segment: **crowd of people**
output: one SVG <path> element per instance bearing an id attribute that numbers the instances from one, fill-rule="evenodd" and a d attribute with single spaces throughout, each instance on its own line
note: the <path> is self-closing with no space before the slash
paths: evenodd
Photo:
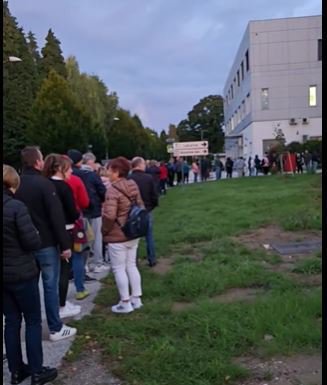
<path id="1" fill-rule="evenodd" d="M 165 185 L 161 181 L 168 179 L 168 171 L 159 165 L 159 174 L 156 162 L 146 163 L 143 158 L 137 157 L 130 161 L 123 157 L 114 158 L 105 166 L 100 165 L 92 153 L 83 153 L 73 149 L 64 154 L 50 154 L 45 158 L 38 147 L 25 147 L 22 152 L 22 172 L 20 176 L 12 166 L 3 165 L 3 291 L 5 326 L 4 330 L 6 353 L 12 384 L 18 384 L 31 375 L 31 385 L 45 384 L 58 376 L 56 368 L 43 367 L 41 303 L 39 288 L 40 276 L 43 286 L 45 310 L 50 342 L 55 342 L 74 336 L 78 330 L 64 323 L 63 319 L 74 316 L 81 312 L 81 305 L 67 300 L 69 281 L 73 280 L 76 301 L 82 301 L 89 296 L 85 283 L 93 278 L 86 274 L 91 271 L 96 274 L 112 270 L 116 283 L 120 300 L 110 308 L 115 313 L 128 313 L 142 307 L 142 289 L 141 278 L 137 265 L 137 252 L 139 239 L 129 239 L 121 228 L 128 218 L 132 202 L 148 211 L 148 223 L 145 236 L 147 248 L 148 265 L 152 267 L 156 265 L 152 210 L 158 205 L 160 193 L 165 193 Z M 27 363 L 23 362 L 20 336 L 23 316 L 25 321 L 25 332 Z"/>

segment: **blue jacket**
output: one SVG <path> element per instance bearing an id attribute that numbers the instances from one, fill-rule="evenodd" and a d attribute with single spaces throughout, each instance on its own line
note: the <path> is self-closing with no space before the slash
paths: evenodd
<path id="1" fill-rule="evenodd" d="M 106 188 L 101 179 L 92 169 L 87 166 L 83 165 L 82 168 L 73 167 L 73 174 L 81 178 L 84 183 L 89 196 L 90 203 L 89 207 L 82 213 L 88 218 L 94 218 L 101 217 L 102 213 L 102 204 L 105 200 Z"/>

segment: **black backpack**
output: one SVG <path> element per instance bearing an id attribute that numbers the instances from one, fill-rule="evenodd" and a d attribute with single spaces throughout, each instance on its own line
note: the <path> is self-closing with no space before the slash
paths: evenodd
<path id="1" fill-rule="evenodd" d="M 129 199 L 131 203 L 131 207 L 129 211 L 127 220 L 125 224 L 122 226 L 116 218 L 116 223 L 118 224 L 125 235 L 130 240 L 146 236 L 149 224 L 149 215 L 145 208 L 143 208 L 137 205 L 135 200 L 131 199 L 127 194 L 115 186 L 113 184 L 112 187 L 113 187 L 124 195 Z"/>

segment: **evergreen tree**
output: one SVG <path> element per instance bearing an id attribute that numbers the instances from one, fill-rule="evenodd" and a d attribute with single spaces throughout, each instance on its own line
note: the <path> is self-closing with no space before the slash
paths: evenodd
<path id="1" fill-rule="evenodd" d="M 19 168 L 20 162 L 20 150 L 26 145 L 26 130 L 29 120 L 29 116 L 34 99 L 34 95 L 37 85 L 37 72 L 35 63 L 29 49 L 22 29 L 18 27 L 16 20 L 11 14 L 8 5 L 8 1 L 3 2 L 3 101 L 3 144 L 4 162 L 8 163 Z M 15 56 L 21 59 L 21 62 L 9 62 L 9 56 Z"/>
<path id="2" fill-rule="evenodd" d="M 32 32 L 33 31 L 29 31 L 27 35 L 27 39 L 28 47 L 29 51 L 33 58 L 36 65 L 39 66 L 41 58 L 38 48 L 37 42 L 35 36 Z"/>
<path id="3" fill-rule="evenodd" d="M 46 78 L 51 69 L 56 71 L 57 73 L 65 78 L 67 77 L 67 72 L 63 55 L 60 46 L 60 41 L 56 37 L 51 29 L 49 29 L 46 39 L 46 45 L 41 49 L 42 56 L 40 64 L 42 78 Z"/>
<path id="4" fill-rule="evenodd" d="M 65 153 L 70 148 L 75 148 L 85 152 L 88 142 L 88 130 L 90 126 L 90 119 L 84 112 L 72 92 L 67 81 L 53 70 L 51 70 L 48 77 L 43 81 L 32 109 L 31 123 L 28 130 L 28 136 L 29 144 L 39 145 L 45 154 L 52 152 Z"/>

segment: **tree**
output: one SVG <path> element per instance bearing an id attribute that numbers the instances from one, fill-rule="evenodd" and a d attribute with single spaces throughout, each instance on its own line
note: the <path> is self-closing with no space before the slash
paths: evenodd
<path id="1" fill-rule="evenodd" d="M 4 162 L 5 162 L 17 167 L 20 165 L 20 150 L 25 146 L 26 138 L 26 130 L 29 120 L 29 116 L 33 102 L 37 84 L 37 72 L 35 63 L 29 49 L 22 29 L 18 27 L 16 20 L 11 14 L 8 6 L 8 2 L 3 2 L 3 101 L 3 146 Z M 14 56 L 18 57 L 23 61 L 16 63 L 12 63 L 8 61 L 9 56 Z"/>
<path id="2" fill-rule="evenodd" d="M 209 152 L 216 153 L 223 151 L 224 143 L 224 133 L 222 129 L 223 121 L 223 98 L 219 95 L 209 95 L 198 102 L 188 114 L 188 118 L 181 121 L 177 127 L 177 135 L 180 141 L 196 141 L 204 139 L 209 140 Z"/>
<path id="3" fill-rule="evenodd" d="M 50 70 L 55 70 L 57 73 L 65 78 L 67 77 L 67 72 L 63 55 L 62 56 L 62 51 L 60 47 L 60 41 L 56 37 L 51 29 L 49 29 L 46 39 L 46 45 L 41 49 L 42 56 L 40 64 L 42 78 L 46 78 Z"/>
<path id="4" fill-rule="evenodd" d="M 70 148 L 75 148 L 85 152 L 88 142 L 88 130 L 90 126 L 90 120 L 81 107 L 72 92 L 67 81 L 53 70 L 50 70 L 48 77 L 43 81 L 32 109 L 31 122 L 27 133 L 29 144 L 39 145 L 45 154 L 52 152 L 65 153 Z"/>

